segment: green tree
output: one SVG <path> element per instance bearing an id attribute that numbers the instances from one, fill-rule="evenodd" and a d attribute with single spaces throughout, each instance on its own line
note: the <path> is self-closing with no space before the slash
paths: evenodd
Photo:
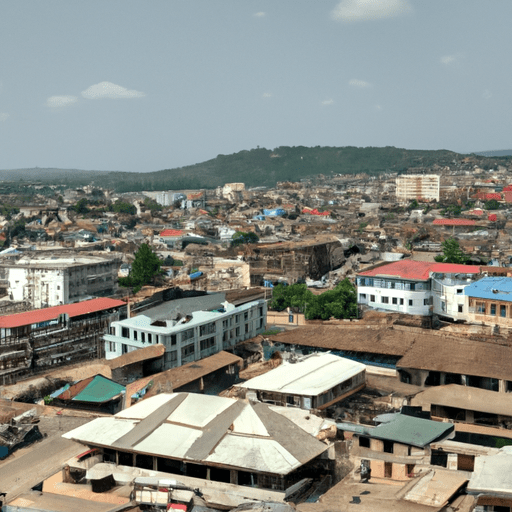
<path id="1" fill-rule="evenodd" d="M 496 210 L 500 208 L 500 204 L 497 200 L 493 199 L 490 200 L 485 202 L 484 204 L 484 208 L 488 210 Z"/>
<path id="2" fill-rule="evenodd" d="M 460 248 L 459 242 L 455 238 L 450 238 L 442 242 L 443 254 L 435 257 L 436 262 L 450 263 L 463 264 L 467 264 L 471 258 Z"/>
<path id="3" fill-rule="evenodd" d="M 126 214 L 135 215 L 137 211 L 136 206 L 128 202 L 118 201 L 112 205 L 112 211 L 119 213 Z"/>
<path id="4" fill-rule="evenodd" d="M 137 293 L 144 285 L 153 283 L 156 277 L 162 274 L 161 266 L 163 262 L 152 250 L 148 244 L 142 244 L 139 249 L 135 254 L 135 259 L 132 265 L 132 268 L 128 277 L 120 278 L 119 283 L 121 286 L 133 288 L 133 292 Z"/>
<path id="5" fill-rule="evenodd" d="M 250 243 L 256 243 L 259 241 L 259 237 L 255 233 L 251 232 L 247 232 L 237 231 L 232 237 L 232 243 L 231 241 L 232 246 L 236 246 L 245 244 Z"/>
<path id="6" fill-rule="evenodd" d="M 87 207 L 88 201 L 86 198 L 82 198 L 73 206 L 70 209 L 75 211 L 76 213 L 81 214 L 85 214 L 89 212 L 89 208 Z"/>

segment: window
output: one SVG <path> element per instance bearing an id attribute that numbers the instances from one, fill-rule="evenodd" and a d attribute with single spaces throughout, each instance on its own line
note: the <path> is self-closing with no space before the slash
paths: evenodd
<path id="1" fill-rule="evenodd" d="M 184 347 L 182 347 L 182 358 L 184 358 L 195 353 L 195 348 L 194 344 L 191 344 Z"/>
<path id="2" fill-rule="evenodd" d="M 250 324 L 245 324 L 245 332 L 246 334 L 250 332 L 249 331 Z"/>
<path id="3" fill-rule="evenodd" d="M 244 315 L 244 320 L 248 320 L 248 312 L 245 312 Z"/>
<path id="4" fill-rule="evenodd" d="M 505 305 L 501 305 L 500 308 L 500 316 L 504 318 L 506 317 L 506 307 Z"/>
<path id="5" fill-rule="evenodd" d="M 145 333 L 143 332 L 141 332 L 141 342 L 144 343 L 145 343 Z"/>
<path id="6" fill-rule="evenodd" d="M 208 324 L 200 326 L 200 336 L 203 336 L 208 334 L 212 334 L 216 332 L 216 326 L 214 322 Z"/>
<path id="7" fill-rule="evenodd" d="M 210 349 L 211 348 L 215 346 L 215 338 L 213 337 L 211 337 L 200 341 L 200 347 L 201 351 Z"/>
<path id="8" fill-rule="evenodd" d="M 365 300 L 366 300 L 366 294 L 361 293 L 360 296 L 360 301 Z"/>
<path id="9" fill-rule="evenodd" d="M 194 329 L 189 329 L 184 331 L 183 331 L 181 335 L 181 341 L 183 342 L 194 337 Z"/>
<path id="10" fill-rule="evenodd" d="M 114 342 L 109 342 L 109 351 L 112 352 L 116 352 L 116 343 Z"/>
<path id="11" fill-rule="evenodd" d="M 490 307 L 490 315 L 492 316 L 496 316 L 496 304 L 491 304 Z"/>
<path id="12" fill-rule="evenodd" d="M 400 298 L 400 305 L 404 305 L 404 299 L 402 298 Z"/>
<path id="13" fill-rule="evenodd" d="M 381 302 L 385 304 L 388 304 L 389 302 L 389 297 L 382 296 L 381 298 Z"/>
<path id="14" fill-rule="evenodd" d="M 477 313 L 481 314 L 485 314 L 485 303 L 478 302 L 476 303 Z"/>
<path id="15" fill-rule="evenodd" d="M 138 340 L 138 332 L 134 330 L 133 333 L 133 338 L 134 340 Z"/>
<path id="16" fill-rule="evenodd" d="M 288 322 L 289 320 L 289 323 L 293 323 L 294 319 L 294 316 L 295 315 L 291 314 L 289 316 Z"/>
<path id="17" fill-rule="evenodd" d="M 441 301 L 441 308 L 442 312 L 446 312 L 446 303 L 445 301 Z"/>
<path id="18" fill-rule="evenodd" d="M 426 306 L 430 304 L 430 302 L 429 298 L 424 298 L 424 305 Z"/>
<path id="19" fill-rule="evenodd" d="M 375 302 L 375 295 L 370 295 L 370 302 Z"/>
<path id="20" fill-rule="evenodd" d="M 392 303 L 393 305 L 397 305 L 398 303 L 398 298 L 394 297 L 392 299 Z"/>
<path id="21" fill-rule="evenodd" d="M 164 364 L 170 364 L 177 363 L 177 351 L 173 350 L 175 351 L 166 351 L 164 355 Z"/>
<path id="22" fill-rule="evenodd" d="M 147 334 L 148 342 L 151 343 L 152 343 L 152 334 L 150 333 Z"/>
<path id="23" fill-rule="evenodd" d="M 129 338 L 129 332 L 128 328 L 124 327 L 123 326 L 121 332 L 122 330 L 121 336 L 124 338 Z"/>
<path id="24" fill-rule="evenodd" d="M 240 336 L 240 327 L 236 327 L 236 335 L 237 337 Z"/>
<path id="25" fill-rule="evenodd" d="M 172 346 L 176 345 L 176 335 L 174 334 L 175 335 L 171 335 L 170 339 L 171 343 L 171 347 Z"/>
<path id="26" fill-rule="evenodd" d="M 456 293 L 459 294 L 463 294 L 463 289 L 456 289 Z"/>
<path id="27" fill-rule="evenodd" d="M 410 298 L 408 302 L 409 306 L 413 306 L 413 300 L 411 299 Z"/>
<path id="28" fill-rule="evenodd" d="M 458 307 L 458 313 L 463 313 L 463 305 L 459 304 Z"/>

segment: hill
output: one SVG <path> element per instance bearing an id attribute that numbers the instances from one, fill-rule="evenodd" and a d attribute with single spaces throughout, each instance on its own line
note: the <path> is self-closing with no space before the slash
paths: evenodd
<path id="1" fill-rule="evenodd" d="M 243 182 L 248 186 L 275 186 L 278 181 L 297 181 L 319 175 L 348 174 L 366 173 L 372 175 L 384 172 L 402 172 L 411 168 L 430 168 L 435 165 L 442 166 L 452 166 L 468 157 L 446 150 L 410 150 L 391 147 L 378 148 L 374 147 L 361 148 L 353 147 L 288 147 L 284 146 L 271 150 L 263 148 L 241 151 L 231 155 L 219 155 L 213 159 L 190 166 L 147 173 L 137 173 L 102 171 L 86 171 L 66 169 L 29 169 L 0 171 L 0 179 L 13 182 L 21 180 L 73 187 L 93 183 L 98 186 L 121 192 L 128 192 L 146 190 L 170 190 L 212 188 L 231 182 Z M 470 156 L 484 168 L 491 168 L 495 163 L 495 158 L 491 160 L 482 156 Z"/>

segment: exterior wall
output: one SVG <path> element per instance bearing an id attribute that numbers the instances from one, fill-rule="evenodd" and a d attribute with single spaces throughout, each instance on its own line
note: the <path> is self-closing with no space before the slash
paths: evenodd
<path id="1" fill-rule="evenodd" d="M 104 336 L 106 359 L 112 359 L 130 351 L 145 347 L 151 344 L 163 344 L 166 348 L 164 359 L 164 369 L 168 369 L 212 355 L 222 350 L 230 349 L 237 343 L 256 336 L 266 329 L 266 301 L 258 300 L 238 307 L 201 322 L 191 322 L 167 328 L 149 326 L 142 328 L 135 328 L 126 321 L 113 322 L 110 329 L 110 333 Z"/>
<path id="2" fill-rule="evenodd" d="M 466 297 L 466 304 L 468 312 L 468 321 L 474 323 L 482 323 L 488 325 L 496 325 L 501 327 L 512 328 L 512 302 L 499 301 L 493 300 L 470 297 Z"/>
<path id="3" fill-rule="evenodd" d="M 302 313 L 296 313 L 289 311 L 283 311 L 279 312 L 275 311 L 269 311 L 267 314 L 267 323 L 270 325 L 278 325 L 299 326 L 306 325 L 307 321 Z"/>
<path id="4" fill-rule="evenodd" d="M 433 280 L 432 285 L 433 307 L 433 313 L 437 315 L 450 318 L 454 320 L 465 321 L 469 318 L 467 302 L 464 293 L 464 288 L 471 283 L 448 285 L 440 281 Z"/>
<path id="5" fill-rule="evenodd" d="M 363 304 L 376 309 L 383 309 L 395 312 L 417 315 L 427 316 L 431 316 L 431 293 L 430 289 L 417 291 L 394 289 L 371 286 L 358 286 L 357 291 L 358 303 Z"/>
<path id="6" fill-rule="evenodd" d="M 106 260 L 102 262 L 79 265 L 69 265 L 63 263 L 54 267 L 31 265 L 12 266 L 6 268 L 6 277 L 9 282 L 9 288 L 8 293 L 13 301 L 28 301 L 34 309 L 55 306 L 78 301 L 95 296 L 111 294 L 117 285 L 117 262 L 112 260 Z"/>
<path id="7" fill-rule="evenodd" d="M 439 175 L 403 175 L 396 178 L 396 193 L 397 201 L 402 202 L 406 202 L 415 199 L 432 200 L 439 201 L 440 179 Z"/>

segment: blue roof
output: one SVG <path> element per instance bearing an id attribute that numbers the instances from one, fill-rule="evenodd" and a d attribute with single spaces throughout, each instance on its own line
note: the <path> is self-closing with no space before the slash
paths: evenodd
<path id="1" fill-rule="evenodd" d="M 464 294 L 471 297 L 501 301 L 512 302 L 512 278 L 506 277 L 485 277 L 464 288 Z"/>

